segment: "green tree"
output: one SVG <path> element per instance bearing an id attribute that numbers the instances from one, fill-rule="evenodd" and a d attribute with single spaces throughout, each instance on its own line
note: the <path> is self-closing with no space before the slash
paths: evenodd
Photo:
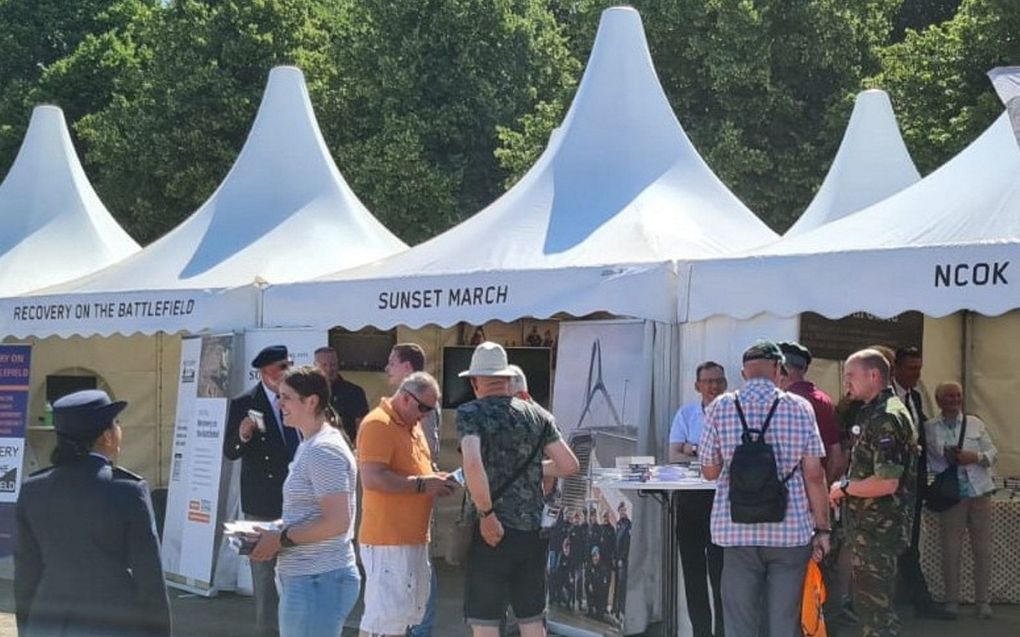
<path id="1" fill-rule="evenodd" d="M 788 226 L 808 203 L 831 160 L 849 112 L 852 97 L 865 77 L 878 70 L 876 47 L 887 42 L 899 0 L 870 0 L 848 3 L 837 0 L 773 0 L 768 2 L 745 0 L 636 0 L 633 4 L 641 13 L 659 77 L 682 124 L 710 165 L 747 205 L 778 231 Z M 562 105 L 545 105 L 502 133 L 501 160 L 518 175 L 532 162 L 563 109 Z M 560 1 L 555 10 L 575 30 L 570 35 L 574 54 L 587 56 L 600 11 L 613 3 L 596 0 Z"/>
<path id="2" fill-rule="evenodd" d="M 939 24 L 952 18 L 956 13 L 962 0 L 904 0 L 894 21 L 893 41 L 901 41 L 908 30 L 920 31 L 932 25 Z"/>
<path id="3" fill-rule="evenodd" d="M 882 71 L 869 81 L 891 92 L 905 139 L 918 166 L 924 173 L 936 168 L 961 150 L 986 128 L 1004 110 L 985 73 L 993 67 L 1020 63 L 1020 5 L 1014 0 L 965 0 L 952 20 L 919 31 L 908 31 L 903 41 L 885 48 L 882 53 Z"/>
<path id="4" fill-rule="evenodd" d="M 379 0 L 359 0 L 353 9 L 351 21 L 356 27 L 335 51 L 337 66 L 345 69 L 332 95 L 324 100 L 323 127 L 338 153 L 340 166 L 366 205 L 391 229 L 411 244 L 436 235 L 499 197 L 507 173 L 493 155 L 499 144 L 497 127 L 511 124 L 571 84 L 578 67 L 545 0 L 424 0 L 408 3 Z"/>
<path id="5" fill-rule="evenodd" d="M 59 86 L 44 80 L 83 44 L 97 35 L 117 30 L 127 17 L 136 11 L 159 5 L 159 0 L 77 0 L 71 3 L 64 0 L 0 0 L 0 175 L 5 173 L 22 141 L 32 107 L 39 102 L 53 101 L 63 107 L 70 122 L 106 103 L 111 78 L 108 66 L 91 69 L 70 86 Z"/>
<path id="6" fill-rule="evenodd" d="M 331 81 L 336 72 L 326 63 L 339 17 L 339 3 L 307 0 L 248 0 L 244 2 L 181 0 L 152 11 L 135 13 L 127 28 L 90 40 L 65 62 L 68 76 L 81 77 L 103 62 L 116 69 L 112 96 L 106 107 L 86 115 L 75 126 L 89 148 L 87 159 L 99 194 L 117 213 L 122 224 L 139 242 L 150 242 L 176 225 L 212 193 L 236 158 L 252 122 L 271 66 L 294 63 L 303 68 L 313 92 Z"/>

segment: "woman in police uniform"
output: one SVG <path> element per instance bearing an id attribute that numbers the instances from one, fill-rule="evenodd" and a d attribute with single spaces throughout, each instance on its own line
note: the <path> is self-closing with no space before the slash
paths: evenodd
<path id="1" fill-rule="evenodd" d="M 19 634 L 23 637 L 165 637 L 170 635 L 170 616 L 148 488 L 145 480 L 110 463 L 120 450 L 121 429 L 116 417 L 127 403 L 111 401 L 104 391 L 90 390 L 69 395 L 54 403 L 54 423 L 58 441 L 52 456 L 54 466 L 33 475 L 23 483 L 17 505 L 17 542 L 15 556 L 15 597 Z"/>

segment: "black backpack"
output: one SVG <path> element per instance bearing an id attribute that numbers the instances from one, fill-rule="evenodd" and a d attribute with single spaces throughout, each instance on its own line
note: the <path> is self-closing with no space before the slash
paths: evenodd
<path id="1" fill-rule="evenodd" d="M 786 514 L 788 493 L 787 483 L 799 467 L 799 463 L 783 480 L 779 479 L 777 464 L 772 445 L 765 442 L 765 435 L 781 398 L 776 397 L 760 429 L 749 429 L 738 395 L 733 400 L 743 429 L 740 444 L 735 448 L 729 467 L 729 495 L 732 522 L 744 524 L 783 522 Z"/>

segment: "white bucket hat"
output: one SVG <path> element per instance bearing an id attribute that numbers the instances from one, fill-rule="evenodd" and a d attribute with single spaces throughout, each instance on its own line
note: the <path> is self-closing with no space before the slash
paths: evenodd
<path id="1" fill-rule="evenodd" d="M 477 346 L 472 355 L 470 366 L 468 370 L 459 373 L 458 377 L 511 377 L 517 374 L 509 367 L 507 355 L 505 349 L 497 343 L 486 341 Z"/>

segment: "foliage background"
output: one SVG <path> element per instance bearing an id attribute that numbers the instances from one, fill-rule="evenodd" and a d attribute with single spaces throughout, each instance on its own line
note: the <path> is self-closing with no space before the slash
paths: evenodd
<path id="1" fill-rule="evenodd" d="M 151 242 L 182 221 L 212 193 L 239 152 L 255 114 L 270 67 L 294 63 L 304 71 L 323 133 L 340 169 L 370 210 L 408 243 L 418 243 L 461 221 L 499 196 L 535 160 L 570 102 L 603 9 L 614 4 L 603 0 L 81 0 L 0 0 L 0 175 L 5 174 L 18 149 L 33 104 L 51 102 L 63 107 L 87 172 L 110 211 L 142 243 Z M 786 229 L 810 201 L 839 143 L 856 91 L 874 86 L 890 91 L 908 147 L 923 174 L 933 170 L 971 141 L 1003 110 L 984 74 L 994 66 L 1020 63 L 1020 2 L 1005 0 L 637 0 L 660 78 L 682 124 L 711 167 L 744 202 L 778 232 Z"/>

